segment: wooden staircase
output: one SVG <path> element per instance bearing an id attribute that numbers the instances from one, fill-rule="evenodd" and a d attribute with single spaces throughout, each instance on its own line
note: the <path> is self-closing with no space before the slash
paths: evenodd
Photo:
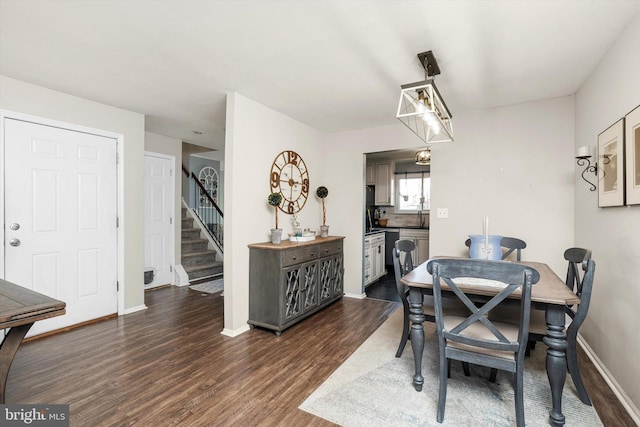
<path id="1" fill-rule="evenodd" d="M 217 255 L 216 251 L 208 248 L 208 240 L 200 237 L 201 229 L 193 226 L 194 219 L 187 216 L 187 210 L 182 207 L 181 244 L 181 263 L 188 275 L 190 282 L 195 280 L 222 275 L 223 271 L 223 263 L 216 260 Z"/>

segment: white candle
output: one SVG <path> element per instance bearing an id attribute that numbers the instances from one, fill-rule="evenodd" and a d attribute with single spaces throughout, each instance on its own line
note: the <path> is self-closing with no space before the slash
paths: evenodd
<path id="1" fill-rule="evenodd" d="M 590 155 L 590 151 L 588 146 L 580 146 L 578 150 L 578 157 L 586 157 Z"/>

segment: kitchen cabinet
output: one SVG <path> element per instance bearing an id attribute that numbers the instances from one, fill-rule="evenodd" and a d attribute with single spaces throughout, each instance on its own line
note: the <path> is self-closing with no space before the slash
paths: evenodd
<path id="1" fill-rule="evenodd" d="M 393 189 L 394 185 L 393 172 L 393 166 L 392 162 L 374 163 L 375 177 L 375 204 L 378 206 L 391 206 L 394 204 Z"/>
<path id="2" fill-rule="evenodd" d="M 373 164 L 370 164 L 366 165 L 366 185 L 375 185 L 375 167 Z"/>
<path id="3" fill-rule="evenodd" d="M 417 266 L 429 259 L 429 230 L 409 229 L 400 229 L 400 239 L 405 239 L 414 241 L 416 247 L 412 254 L 412 258 L 415 266 Z"/>
<path id="4" fill-rule="evenodd" d="M 343 264 L 343 237 L 330 236 L 326 238 L 317 237 L 314 241 L 300 243 L 285 241 L 277 245 L 266 243 L 250 244 L 249 311 L 249 324 L 274 330 L 277 336 L 284 330 L 342 297 L 344 293 L 343 288 L 344 269 Z"/>
<path id="5" fill-rule="evenodd" d="M 365 246 L 364 253 L 365 263 L 364 276 L 365 286 L 366 286 L 374 282 L 386 274 L 385 265 L 385 233 L 377 233 L 371 235 L 365 236 Z"/>

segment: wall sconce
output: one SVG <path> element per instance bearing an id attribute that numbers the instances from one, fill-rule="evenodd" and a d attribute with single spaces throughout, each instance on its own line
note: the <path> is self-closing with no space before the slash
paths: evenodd
<path id="1" fill-rule="evenodd" d="M 582 179 L 590 185 L 590 191 L 596 191 L 596 185 L 594 184 L 585 177 L 586 172 L 593 173 L 597 178 L 598 172 L 598 166 L 597 162 L 591 163 L 590 158 L 591 160 L 590 150 L 588 146 L 581 146 L 578 151 L 578 156 L 576 156 L 577 166 L 585 166 L 585 169 L 581 172 Z M 607 164 L 611 161 L 608 155 L 603 155 L 603 164 Z M 601 172 L 604 178 L 604 171 L 601 167 Z"/>

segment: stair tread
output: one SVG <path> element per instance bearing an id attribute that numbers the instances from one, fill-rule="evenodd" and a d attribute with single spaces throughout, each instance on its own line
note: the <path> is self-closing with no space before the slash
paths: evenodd
<path id="1" fill-rule="evenodd" d="M 204 264 L 198 264 L 187 266 L 184 267 L 186 272 L 193 272 L 203 270 L 212 269 L 223 265 L 224 264 L 220 261 L 215 261 L 215 262 Z"/>
<path id="2" fill-rule="evenodd" d="M 208 249 L 206 250 L 202 250 L 182 252 L 182 257 L 186 256 L 193 257 L 201 255 L 212 254 L 217 255 L 216 251 Z"/>
<path id="3" fill-rule="evenodd" d="M 182 243 L 192 243 L 199 242 L 208 241 L 207 239 L 199 238 L 197 239 L 182 239 Z"/>

